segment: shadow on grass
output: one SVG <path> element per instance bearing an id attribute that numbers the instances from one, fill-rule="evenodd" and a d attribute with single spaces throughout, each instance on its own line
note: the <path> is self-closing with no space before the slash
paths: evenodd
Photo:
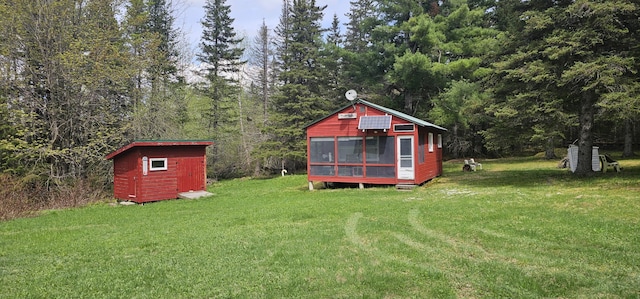
<path id="1" fill-rule="evenodd" d="M 474 172 L 463 172 L 459 170 L 448 169 L 451 171 L 445 173 L 443 177 L 451 179 L 450 182 L 461 185 L 468 185 L 487 188 L 504 186 L 523 187 L 550 186 L 557 185 L 561 186 L 568 185 L 585 185 L 615 183 L 614 185 L 618 187 L 627 185 L 632 186 L 637 185 L 640 181 L 640 165 L 623 166 L 622 172 L 617 172 L 610 170 L 605 173 L 601 172 L 594 172 L 586 176 L 582 176 L 571 173 L 568 169 L 550 168 L 514 169 L 508 169 L 492 170 L 481 170 Z M 519 161 L 510 161 L 510 159 L 500 160 L 499 164 L 522 164 L 522 159 Z"/>

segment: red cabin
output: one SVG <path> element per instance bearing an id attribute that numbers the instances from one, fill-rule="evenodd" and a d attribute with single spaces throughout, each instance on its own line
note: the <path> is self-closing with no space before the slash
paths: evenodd
<path id="1" fill-rule="evenodd" d="M 306 127 L 307 139 L 307 168 L 309 188 L 313 190 L 313 182 L 358 183 L 362 189 L 363 184 L 402 185 L 419 185 L 442 174 L 442 135 L 446 129 L 403 113 L 362 100 L 356 100 L 351 104 L 346 106 L 332 114 L 316 121 Z"/>
<path id="2" fill-rule="evenodd" d="M 180 193 L 185 192 L 206 190 L 206 159 L 205 155 L 206 147 L 214 143 L 210 141 L 135 141 L 105 156 L 107 160 L 113 159 L 114 171 L 114 196 L 118 199 L 140 203 L 170 199 L 176 199 Z"/>

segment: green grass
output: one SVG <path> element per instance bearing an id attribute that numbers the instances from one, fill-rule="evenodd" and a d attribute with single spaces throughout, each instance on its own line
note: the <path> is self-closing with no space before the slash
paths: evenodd
<path id="1" fill-rule="evenodd" d="M 21 219 L 0 223 L 0 298 L 120 297 L 125 298 L 349 298 L 357 297 L 392 298 L 422 297 L 529 298 L 549 297 L 574 298 L 640 298 L 640 160 L 620 160 L 625 171 L 578 178 L 556 167 L 556 162 L 531 158 L 481 160 L 485 170 L 463 174 L 460 162 L 446 162 L 444 176 L 411 191 L 397 191 L 393 188 L 307 190 L 306 177 L 298 175 L 268 179 L 243 179 L 220 182 L 210 187 L 213 197 L 196 200 L 175 200 L 136 206 L 100 204 L 78 209 L 49 211 L 36 218 Z"/>

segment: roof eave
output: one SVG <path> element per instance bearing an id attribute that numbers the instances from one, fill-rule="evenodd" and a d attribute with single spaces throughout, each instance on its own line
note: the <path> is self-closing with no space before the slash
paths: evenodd
<path id="1" fill-rule="evenodd" d="M 430 127 L 439 130 L 444 131 L 448 131 L 447 129 L 429 122 L 418 119 L 414 117 L 395 110 L 378 105 L 361 99 L 358 99 L 334 111 L 323 117 L 318 119 L 303 127 L 305 130 L 313 125 L 318 123 L 330 117 L 336 113 L 342 110 L 351 106 L 354 106 L 359 103 L 379 110 L 405 120 L 423 127 Z"/>
<path id="2" fill-rule="evenodd" d="M 150 140 L 136 140 L 112 152 L 105 156 L 105 160 L 109 160 L 114 158 L 119 155 L 135 147 L 152 146 L 208 146 L 213 144 L 213 141 L 199 140 L 181 140 L 156 140 L 158 141 Z"/>

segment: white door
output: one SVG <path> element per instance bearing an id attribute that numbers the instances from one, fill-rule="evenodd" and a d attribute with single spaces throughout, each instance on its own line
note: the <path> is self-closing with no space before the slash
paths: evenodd
<path id="1" fill-rule="evenodd" d="M 414 140 L 413 136 L 398 136 L 398 148 L 397 152 L 398 154 L 397 167 L 398 179 L 409 180 L 414 180 L 414 174 Z"/>

